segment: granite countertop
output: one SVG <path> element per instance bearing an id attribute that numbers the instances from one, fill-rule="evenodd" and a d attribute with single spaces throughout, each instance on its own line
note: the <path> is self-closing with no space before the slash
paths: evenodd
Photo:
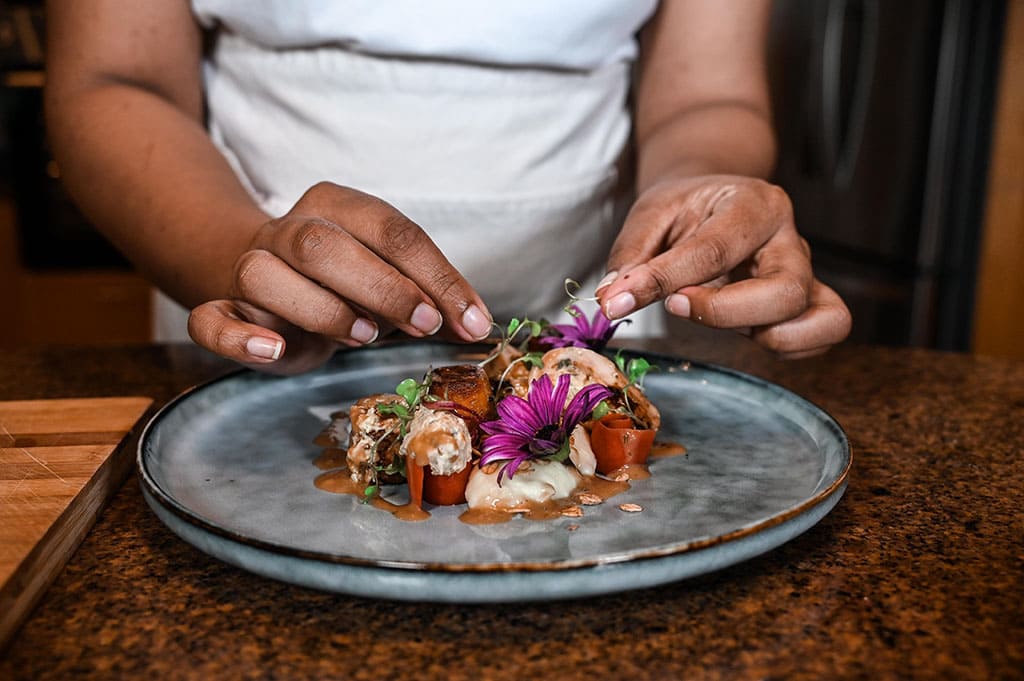
<path id="1" fill-rule="evenodd" d="M 768 554 L 706 576 L 655 588 L 583 600 L 523 605 L 467 606 L 381 602 L 313 591 L 248 574 L 205 555 L 177 538 L 147 509 L 134 476 L 125 484 L 0 659 L 0 679 L 136 678 L 577 679 L 1024 678 L 1024 362 L 906 349 L 846 346 L 810 361 L 778 362 L 736 336 L 697 334 L 648 348 L 732 366 L 782 384 L 825 408 L 844 426 L 856 454 L 847 492 L 836 508 L 811 530 Z M 143 394 L 163 402 L 190 385 L 227 371 L 228 365 L 186 345 L 122 348 L 72 348 L 13 351 L 0 357 L 0 399 Z"/>

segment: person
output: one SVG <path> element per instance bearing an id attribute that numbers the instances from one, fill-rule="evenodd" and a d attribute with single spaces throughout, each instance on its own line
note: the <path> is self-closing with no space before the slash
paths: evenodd
<path id="1" fill-rule="evenodd" d="M 610 319 L 632 316 L 643 333 L 657 333 L 657 309 L 710 326 L 740 329 L 784 358 L 820 354 L 848 334 L 851 315 L 837 294 L 813 276 L 808 245 L 798 234 L 787 194 L 767 181 L 775 156 L 764 54 L 770 2 L 714 3 L 703 0 L 521 0 L 416 2 L 359 0 L 104 0 L 48 2 L 47 118 L 51 143 L 68 189 L 88 217 L 165 293 L 191 310 L 187 330 L 198 344 L 241 363 L 284 374 L 321 365 L 340 346 L 362 346 L 395 330 L 420 339 L 438 333 L 467 342 L 488 337 L 495 319 L 549 315 L 564 302 L 563 280 L 584 281 Z"/>

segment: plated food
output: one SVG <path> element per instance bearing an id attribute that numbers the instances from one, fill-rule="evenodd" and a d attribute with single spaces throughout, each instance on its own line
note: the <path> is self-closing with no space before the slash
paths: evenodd
<path id="1" fill-rule="evenodd" d="M 477 363 L 429 368 L 421 380 L 406 378 L 393 392 L 365 396 L 337 414 L 317 440 L 325 449 L 317 464 L 328 471 L 315 480 L 321 490 L 359 495 L 369 504 L 405 520 L 425 520 L 434 506 L 466 505 L 461 520 L 481 525 L 502 522 L 518 515 L 533 519 L 583 516 L 585 506 L 599 504 L 628 489 L 631 481 L 649 477 L 648 463 L 661 422 L 660 412 L 643 391 L 643 377 L 652 367 L 644 358 L 602 354 L 616 327 L 599 310 L 588 320 L 577 306 L 570 307 L 575 322 L 559 326 L 513 319 L 492 352 Z M 662 454 L 683 453 L 682 447 L 660 447 Z M 642 511 L 636 504 L 623 504 L 625 512 Z"/>

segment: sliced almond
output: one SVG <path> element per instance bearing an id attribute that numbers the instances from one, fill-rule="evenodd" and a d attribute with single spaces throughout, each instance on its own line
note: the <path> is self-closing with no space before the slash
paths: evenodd
<path id="1" fill-rule="evenodd" d="M 643 511 L 643 507 L 638 504 L 632 503 L 625 503 L 618 505 L 619 509 L 625 512 L 631 513 L 635 513 Z"/>
<path id="2" fill-rule="evenodd" d="M 583 517 L 583 510 L 578 506 L 574 505 L 561 510 L 561 515 L 568 517 Z"/>
<path id="3" fill-rule="evenodd" d="M 599 496 L 595 494 L 589 493 L 583 493 L 578 496 L 578 500 L 581 504 L 589 506 L 601 504 L 604 500 Z"/>

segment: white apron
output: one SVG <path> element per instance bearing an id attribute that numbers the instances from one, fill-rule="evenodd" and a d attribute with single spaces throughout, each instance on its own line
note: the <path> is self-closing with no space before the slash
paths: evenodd
<path id="1" fill-rule="evenodd" d="M 621 60 L 588 72 L 493 67 L 447 61 L 375 57 L 335 47 L 280 50 L 264 49 L 236 35 L 223 34 L 218 40 L 205 71 L 211 136 L 257 202 L 271 215 L 285 214 L 310 185 L 325 179 L 382 197 L 420 225 L 481 295 L 497 321 L 524 316 L 561 321 L 569 319 L 560 310 L 567 300 L 562 282 L 568 277 L 585 284 L 580 295 L 590 295 L 603 272 L 608 251 L 630 201 L 617 169 L 629 138 L 630 120 L 626 105 L 630 64 Z M 165 298 L 157 303 L 156 337 L 160 340 L 182 338 L 186 313 Z M 660 304 L 633 315 L 634 324 L 620 328 L 624 335 L 659 335 L 664 331 Z"/>

